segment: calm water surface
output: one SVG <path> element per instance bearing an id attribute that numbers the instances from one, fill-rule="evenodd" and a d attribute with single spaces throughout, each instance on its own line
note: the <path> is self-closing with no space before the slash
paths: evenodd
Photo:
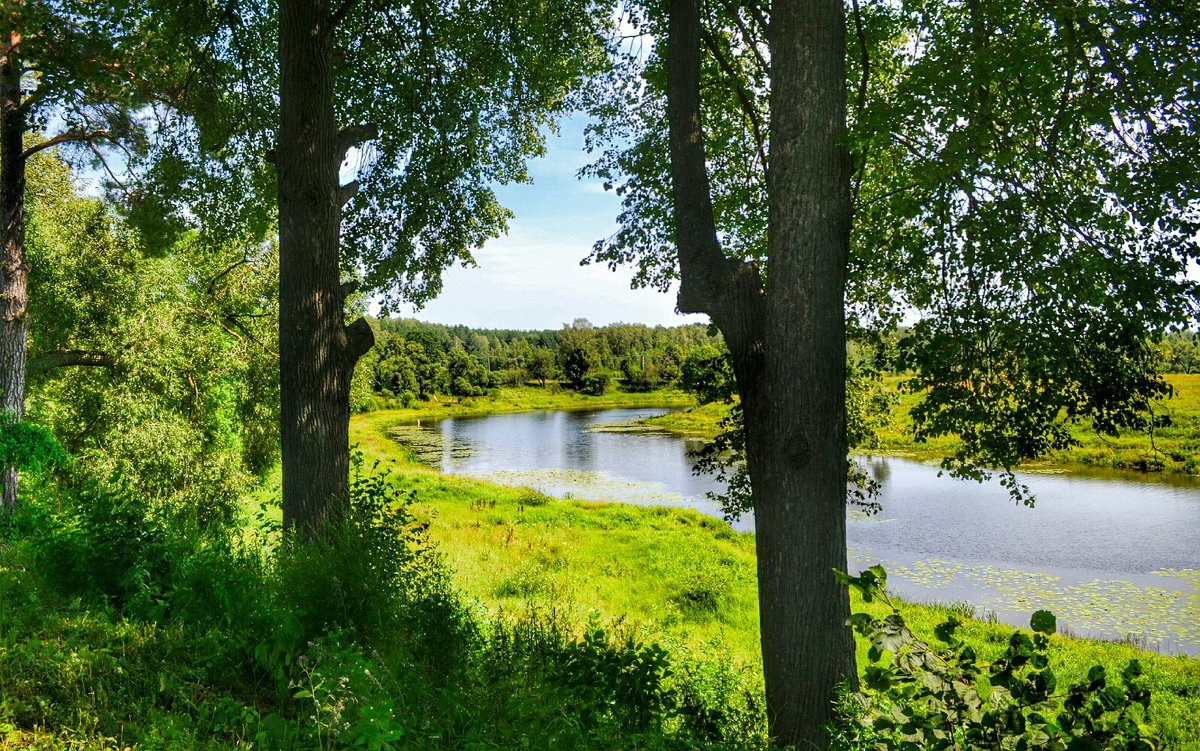
<path id="1" fill-rule="evenodd" d="M 979 615 L 993 614 L 1002 621 L 1026 627 L 1032 610 L 1053 609 L 1064 627 L 1081 635 L 1132 639 L 1159 651 L 1200 655 L 1200 485 L 1145 482 L 1111 473 L 1101 477 L 1032 473 L 1019 476 L 1038 497 L 1035 509 L 1014 504 L 997 483 L 980 485 L 939 476 L 936 467 L 900 458 L 859 458 L 881 484 L 881 511 L 873 516 L 851 510 L 847 529 L 852 571 L 881 561 L 887 568 L 892 589 L 912 600 L 971 604 Z M 545 412 L 448 419 L 397 430 L 396 439 L 422 448 L 425 459 L 446 472 L 536 488 L 551 495 L 654 505 L 687 506 L 718 517 L 721 510 L 704 495 L 721 489 L 712 477 L 694 477 L 688 452 L 700 443 L 660 433 L 632 432 L 622 426 L 665 409 L 618 409 L 593 412 Z M 752 517 L 734 522 L 736 530 L 753 530 Z"/>

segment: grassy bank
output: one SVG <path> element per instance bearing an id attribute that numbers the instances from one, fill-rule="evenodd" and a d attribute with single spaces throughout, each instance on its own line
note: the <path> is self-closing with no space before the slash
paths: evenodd
<path id="1" fill-rule="evenodd" d="M 1054 467 L 1068 470 L 1088 467 L 1192 475 L 1200 474 L 1200 375 L 1171 374 L 1164 377 L 1175 393 L 1156 407 L 1156 413 L 1169 416 L 1172 424 L 1155 432 L 1153 438 L 1144 434 L 1130 434 L 1115 438 L 1099 435 L 1086 424 L 1073 425 L 1070 432 L 1080 445 L 1044 458 L 1031 465 L 1038 467 Z M 958 445 L 954 437 L 939 437 L 919 444 L 912 439 L 910 412 L 920 397 L 901 388 L 904 379 L 889 376 L 886 383 L 898 398 L 892 408 L 890 425 L 878 434 L 879 444 L 871 453 L 909 457 L 921 460 L 936 460 L 952 454 Z M 711 438 L 719 431 L 718 423 L 727 413 L 726 405 L 710 404 L 694 408 L 686 408 L 664 416 L 647 419 L 647 423 L 675 433 Z"/>
<path id="2" fill-rule="evenodd" d="M 496 389 L 490 396 L 454 398 L 444 397 L 436 401 L 414 401 L 405 408 L 398 399 L 380 399 L 381 409 L 356 418 L 370 420 L 376 418 L 388 422 L 405 421 L 548 410 L 585 410 L 618 408 L 663 407 L 677 409 L 686 408 L 695 404 L 695 398 L 686 392 L 676 389 L 662 389 L 650 392 L 630 393 L 614 389 L 598 397 L 575 392 L 550 381 L 545 387 L 539 386 L 504 387 Z"/>
<path id="3" fill-rule="evenodd" d="M 469 479 L 443 475 L 413 462 L 384 432 L 401 415 L 375 413 L 354 418 L 351 434 L 369 458 L 392 463 L 401 487 L 415 491 L 422 514 L 431 521 L 431 532 L 455 570 L 457 584 L 492 611 L 515 611 L 529 606 L 567 609 L 572 619 L 623 619 L 646 635 L 713 656 L 725 655 L 748 670 L 758 670 L 758 628 L 753 537 L 733 532 L 719 522 L 687 510 L 548 499 L 530 491 L 500 487 Z M 1117 672 L 1131 658 L 1143 660 L 1154 691 L 1153 715 L 1173 748 L 1200 750 L 1200 661 L 1147 654 L 1125 645 L 1055 637 L 1052 656 L 1061 683 L 1082 680 L 1091 664 L 1102 664 Z M 1006 626 L 971 620 L 963 633 L 983 657 L 998 653 L 1013 631 Z M 934 627 L 947 616 L 943 608 L 909 605 L 904 614 L 918 633 L 932 639 Z M 860 644 L 860 665 L 865 665 L 866 645 Z"/>

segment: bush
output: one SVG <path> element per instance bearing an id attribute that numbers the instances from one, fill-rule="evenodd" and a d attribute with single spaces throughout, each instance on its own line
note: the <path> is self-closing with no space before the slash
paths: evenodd
<path id="1" fill-rule="evenodd" d="M 470 642 L 473 625 L 451 584 L 449 571 L 427 535 L 428 523 L 417 519 L 410 510 L 416 493 L 399 491 L 385 472 L 367 473 L 362 470 L 361 453 L 355 452 L 349 510 L 342 522 L 329 530 L 321 541 L 306 543 L 293 539 L 285 540 L 279 556 L 279 592 L 287 606 L 298 613 L 305 641 L 331 632 L 343 631 L 367 643 L 389 644 L 406 635 L 418 637 L 449 666 L 463 645 Z"/>
<path id="2" fill-rule="evenodd" d="M 538 490 L 531 488 L 523 488 L 518 495 L 518 503 L 528 507 L 539 507 L 548 505 L 554 498 Z"/>
<path id="3" fill-rule="evenodd" d="M 38 425 L 18 419 L 12 410 L 0 410 L 0 467 L 14 467 L 23 471 L 29 470 L 38 471 L 49 468 L 65 466 L 68 462 L 69 456 L 48 430 Z"/>
<path id="4" fill-rule="evenodd" d="M 844 695 L 841 705 L 841 720 L 831 732 L 845 748 L 886 750 L 949 749 L 1042 749 L 1150 751 L 1158 747 L 1157 732 L 1145 723 L 1151 694 L 1143 685 L 1141 665 L 1134 659 L 1123 671 L 1120 682 L 1110 680 L 1102 666 L 1091 667 L 1086 680 L 1057 693 L 1058 683 L 1048 658 L 1049 634 L 1056 632 L 1056 618 L 1046 610 L 1034 613 L 1031 621 L 1032 635 L 1016 630 L 1003 654 L 990 664 L 980 664 L 974 651 L 954 634 L 962 622 L 954 613 L 934 631 L 944 646 L 935 648 L 913 635 L 886 593 L 886 572 L 876 565 L 854 577 L 838 572 L 838 580 L 858 590 L 866 603 L 878 599 L 892 610 L 883 618 L 855 612 L 850 619 L 855 631 L 871 641 L 862 692 Z"/>
<path id="5" fill-rule="evenodd" d="M 595 396 L 599 396 L 604 394 L 613 380 L 613 372 L 602 369 L 594 369 L 588 371 L 582 379 L 580 389 L 583 393 Z"/>

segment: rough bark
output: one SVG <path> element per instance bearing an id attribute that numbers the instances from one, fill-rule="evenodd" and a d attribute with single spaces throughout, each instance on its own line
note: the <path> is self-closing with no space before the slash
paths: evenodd
<path id="1" fill-rule="evenodd" d="M 335 123 L 333 24 L 327 0 L 283 0 L 280 4 L 279 60 L 281 121 L 275 160 L 278 178 L 280 258 L 280 331 L 282 475 L 285 529 L 310 539 L 345 510 L 348 499 L 348 434 L 350 381 L 356 360 L 372 345 L 369 327 L 355 323 L 349 332 L 343 317 L 344 296 L 339 276 L 339 238 L 341 207 L 347 192 L 339 185 L 338 171 L 347 143 Z"/>
<path id="2" fill-rule="evenodd" d="M 19 47 L 20 37 L 18 31 L 10 29 L 4 41 L 4 53 L 0 60 L 0 234 L 3 255 L 0 259 L 0 408 L 14 412 L 19 418 L 23 416 L 27 349 L 27 285 L 29 268 L 25 253 L 25 222 L 24 218 L 25 162 L 23 157 L 24 115 L 20 77 Z M 3 469 L 3 494 L 0 500 L 0 509 L 10 510 L 15 506 L 17 493 L 17 472 L 12 467 Z"/>
<path id="3" fill-rule="evenodd" d="M 698 0 L 671 0 L 668 62 L 668 106 L 675 217 L 681 275 L 680 310 L 709 313 L 729 344 L 745 416 L 746 450 L 756 518 L 762 650 L 770 732 L 778 745 L 823 748 L 836 684 L 855 677 L 853 637 L 846 623 L 849 613 L 848 592 L 834 581 L 830 570 L 846 565 L 845 498 L 846 491 L 844 282 L 849 240 L 849 160 L 845 145 L 845 94 L 843 9 L 836 0 L 775 3 L 771 17 L 772 83 L 768 181 L 769 221 L 769 291 L 755 266 L 726 259 L 716 237 L 705 161 L 699 90 Z"/>

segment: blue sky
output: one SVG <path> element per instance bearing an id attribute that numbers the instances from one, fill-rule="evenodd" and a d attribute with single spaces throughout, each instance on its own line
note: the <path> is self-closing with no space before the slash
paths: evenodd
<path id="1" fill-rule="evenodd" d="M 604 191 L 599 183 L 578 180 L 574 175 L 590 158 L 583 150 L 583 117 L 565 120 L 558 135 L 547 138 L 547 155 L 529 164 L 533 185 L 501 186 L 497 192 L 501 203 L 515 213 L 507 236 L 491 241 L 475 253 L 476 268 L 455 267 L 445 272 L 443 293 L 419 311 L 405 306 L 396 314 L 444 324 L 463 324 L 477 328 L 555 329 L 582 316 L 597 325 L 619 322 L 670 325 L 707 321 L 707 317 L 675 314 L 675 294 L 647 290 L 630 290 L 631 270 L 622 268 L 614 272 L 602 265 L 579 266 L 579 261 L 588 254 L 594 242 L 613 233 L 620 203 L 613 193 Z"/>

